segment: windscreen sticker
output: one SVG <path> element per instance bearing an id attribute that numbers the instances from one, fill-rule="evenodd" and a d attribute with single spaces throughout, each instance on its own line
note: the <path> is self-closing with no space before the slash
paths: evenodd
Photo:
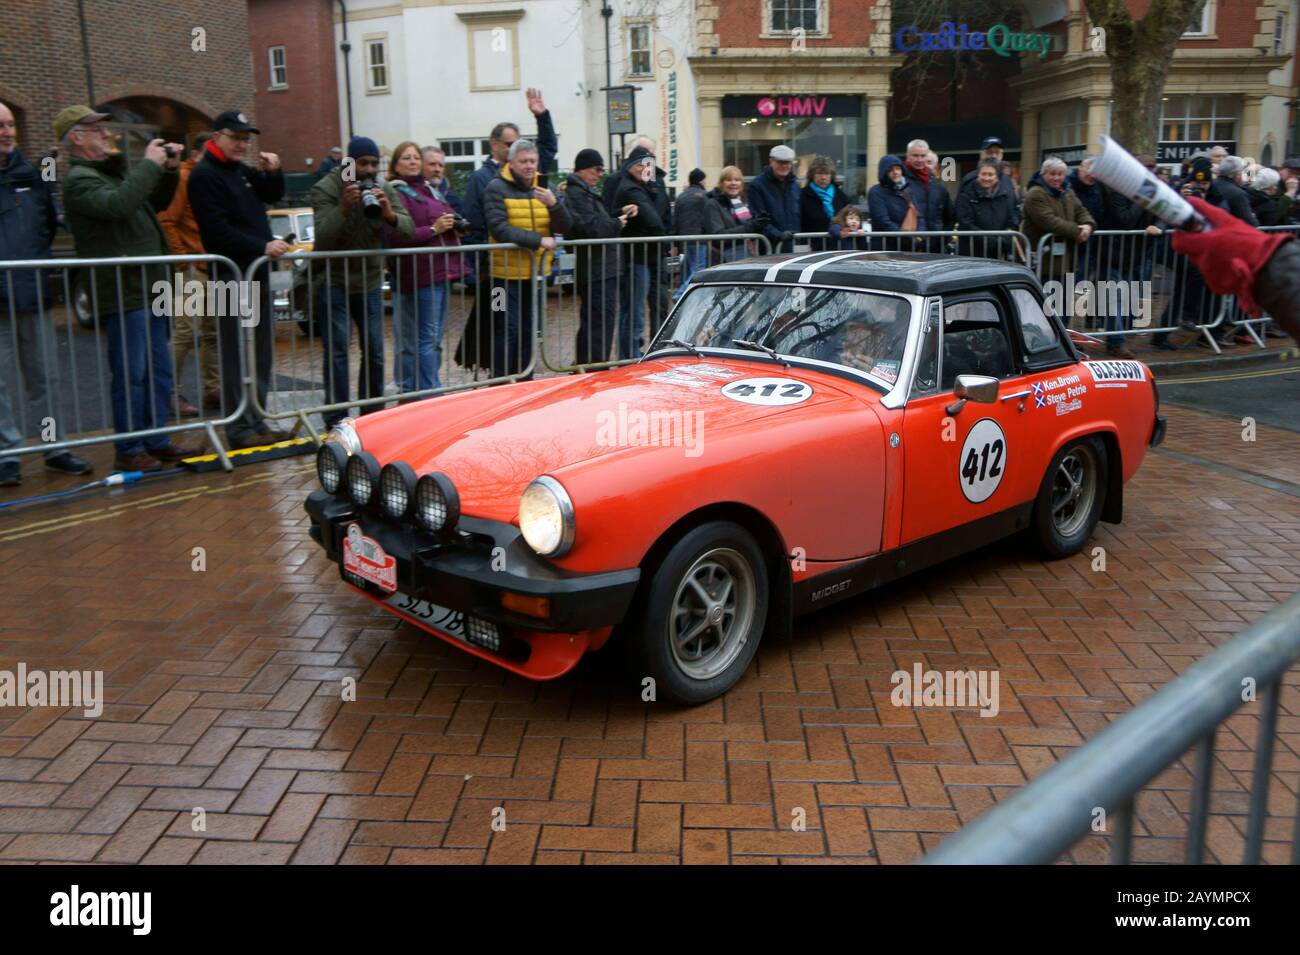
<path id="1" fill-rule="evenodd" d="M 740 402 L 765 406 L 782 406 L 800 403 L 810 398 L 814 389 L 807 383 L 788 378 L 768 377 L 755 377 L 732 382 L 722 387 L 721 391 L 724 396 Z"/>
<path id="2" fill-rule="evenodd" d="M 876 362 L 870 369 L 868 373 L 892 384 L 897 382 L 900 364 L 899 360 L 884 359 Z"/>
<path id="3" fill-rule="evenodd" d="M 740 377 L 742 373 L 723 367 L 706 363 L 677 366 L 643 377 L 648 380 L 694 388 L 708 387 L 717 383 Z"/>
<path id="4" fill-rule="evenodd" d="M 985 418 L 975 423 L 965 439 L 959 460 L 959 483 L 963 494 L 970 503 L 980 503 L 992 496 L 997 489 L 1007 466 L 1008 450 L 1005 435 L 999 424 L 991 418 Z"/>
<path id="5" fill-rule="evenodd" d="M 1089 373 L 1098 387 L 1127 387 L 1127 382 L 1142 382 L 1146 380 L 1144 367 L 1141 362 L 1122 360 L 1091 360 L 1083 362 L 1083 366 Z"/>

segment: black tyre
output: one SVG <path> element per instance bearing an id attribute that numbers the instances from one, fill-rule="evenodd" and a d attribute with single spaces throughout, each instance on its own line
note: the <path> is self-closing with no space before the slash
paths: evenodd
<path id="1" fill-rule="evenodd" d="M 656 698 L 690 706 L 715 699 L 733 686 L 748 668 L 762 636 L 768 607 L 768 576 L 763 553 L 751 535 L 741 525 L 716 520 L 692 529 L 673 545 L 653 573 L 629 617 L 631 625 L 624 636 L 635 676 L 655 679 Z"/>
<path id="2" fill-rule="evenodd" d="M 1050 558 L 1063 558 L 1078 553 L 1093 533 L 1105 503 L 1108 468 L 1108 455 L 1104 444 L 1098 437 L 1088 437 L 1074 442 L 1059 450 L 1049 465 L 1034 506 L 1034 534 L 1039 544 Z"/>

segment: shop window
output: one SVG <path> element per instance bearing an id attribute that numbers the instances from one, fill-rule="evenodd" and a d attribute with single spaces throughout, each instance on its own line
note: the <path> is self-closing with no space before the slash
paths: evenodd
<path id="1" fill-rule="evenodd" d="M 1040 117 L 1040 143 L 1044 156 L 1050 154 L 1052 150 L 1079 146 L 1087 142 L 1087 104 L 1081 100 L 1075 100 L 1043 108 Z"/>
<path id="2" fill-rule="evenodd" d="M 363 37 L 366 61 L 366 93 L 390 92 L 389 63 L 387 45 L 387 34 Z"/>
<path id="3" fill-rule="evenodd" d="M 650 77 L 653 73 L 652 58 L 653 41 L 652 36 L 652 24 L 647 22 L 628 23 L 627 34 L 627 77 L 632 78 Z"/>
<path id="4" fill-rule="evenodd" d="M 800 29 L 807 35 L 822 34 L 826 32 L 824 24 L 825 14 L 823 8 L 824 0 L 766 0 L 767 10 L 766 23 L 768 35 L 789 35 Z"/>
<path id="5" fill-rule="evenodd" d="M 1162 142 L 1192 142 L 1230 141 L 1235 139 L 1239 104 L 1237 98 L 1232 96 L 1197 95 L 1173 95 L 1163 98 L 1160 128 Z"/>
<path id="6" fill-rule="evenodd" d="M 284 46 L 273 46 L 268 48 L 268 52 L 270 72 L 270 89 L 283 89 L 288 87 L 287 73 L 286 50 Z"/>

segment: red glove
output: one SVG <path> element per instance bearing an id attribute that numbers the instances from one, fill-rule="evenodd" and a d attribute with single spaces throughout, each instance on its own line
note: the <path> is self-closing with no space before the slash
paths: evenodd
<path id="1" fill-rule="evenodd" d="M 1263 310 L 1255 301 L 1252 290 L 1255 278 L 1268 262 L 1279 246 L 1293 236 L 1288 232 L 1265 233 L 1243 222 L 1231 214 L 1196 197 L 1187 197 L 1187 201 L 1214 226 L 1211 231 L 1192 232 L 1177 230 L 1173 233 L 1172 242 L 1174 250 L 1188 257 L 1202 274 L 1209 289 L 1216 294 L 1233 294 L 1244 311 L 1254 317 L 1259 317 Z"/>

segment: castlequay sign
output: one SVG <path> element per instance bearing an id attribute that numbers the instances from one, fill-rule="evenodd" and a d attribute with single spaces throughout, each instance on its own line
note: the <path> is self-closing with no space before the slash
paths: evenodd
<path id="1" fill-rule="evenodd" d="M 935 32 L 921 32 L 915 24 L 901 26 L 894 33 L 894 47 L 902 52 L 957 50 L 989 50 L 1001 56 L 1008 57 L 1015 53 L 1037 53 L 1040 59 L 1045 58 L 1051 49 L 1054 37 L 1050 34 L 1016 31 L 1004 24 L 996 24 L 985 31 L 971 30 L 968 25 L 944 21 Z"/>

